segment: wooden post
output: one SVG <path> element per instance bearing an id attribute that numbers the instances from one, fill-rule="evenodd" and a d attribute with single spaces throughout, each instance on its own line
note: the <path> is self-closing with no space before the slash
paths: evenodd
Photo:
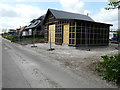
<path id="1" fill-rule="evenodd" d="M 85 38 L 86 49 L 88 49 L 88 32 L 87 25 L 85 25 L 85 34 L 86 40 Z"/>
<path id="2" fill-rule="evenodd" d="M 76 27 L 77 29 L 76 21 L 75 23 L 75 46 L 76 44 Z"/>
<path id="3" fill-rule="evenodd" d="M 35 29 L 33 32 L 33 46 L 30 47 L 38 47 L 36 46 L 35 45 L 35 40 L 36 28 Z"/>
<path id="4" fill-rule="evenodd" d="M 51 28 L 50 30 L 50 50 L 51 48 Z"/>

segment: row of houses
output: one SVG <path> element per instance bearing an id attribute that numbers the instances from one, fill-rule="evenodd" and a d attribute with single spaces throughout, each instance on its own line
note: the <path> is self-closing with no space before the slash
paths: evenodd
<path id="1" fill-rule="evenodd" d="M 31 21 L 30 20 L 30 25 L 21 27 L 16 30 L 16 31 L 20 36 L 29 37 L 33 36 L 34 33 L 36 37 L 37 36 L 41 36 L 39 37 L 44 36 L 44 27 L 43 22 L 45 15 L 41 15 L 43 16 L 38 17 L 40 18 L 34 19 Z"/>
<path id="2" fill-rule="evenodd" d="M 56 10 L 52 9 L 48 9 L 47 13 L 44 15 L 43 15 L 36 19 L 32 20 L 30 25 L 22 27 L 19 31 L 18 29 L 19 34 L 22 34 L 20 33 L 21 31 L 23 35 L 27 36 L 31 36 L 35 34 L 37 36 L 44 36 L 46 43 L 51 41 L 51 42 L 56 44 L 59 45 L 66 44 L 72 46 L 88 45 L 108 45 L 109 43 L 109 34 L 110 26 L 114 26 L 112 24 L 108 24 L 94 21 L 92 18 L 87 15 L 85 15 L 73 13 L 68 12 L 64 11 Z"/>

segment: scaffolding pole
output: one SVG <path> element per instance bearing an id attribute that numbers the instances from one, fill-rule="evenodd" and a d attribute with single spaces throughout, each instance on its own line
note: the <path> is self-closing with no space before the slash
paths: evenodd
<path id="1" fill-rule="evenodd" d="M 30 47 L 38 47 L 36 46 L 35 45 L 35 40 L 36 28 L 35 29 L 33 32 L 33 46 Z"/>
<path id="2" fill-rule="evenodd" d="M 50 31 L 50 51 L 51 49 L 51 29 Z"/>

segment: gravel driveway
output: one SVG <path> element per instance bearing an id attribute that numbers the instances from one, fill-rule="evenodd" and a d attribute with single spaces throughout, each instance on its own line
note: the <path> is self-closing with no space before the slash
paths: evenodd
<path id="1" fill-rule="evenodd" d="M 46 56 L 48 56 L 54 59 L 50 62 L 54 62 L 54 60 L 57 60 L 60 64 L 63 67 L 68 68 L 74 72 L 75 73 L 79 75 L 88 79 L 89 80 L 99 82 L 102 84 L 102 83 L 106 83 L 106 82 L 104 79 L 103 81 L 101 76 L 100 78 L 95 72 L 90 69 L 89 65 L 93 62 L 100 61 L 102 60 L 101 56 L 106 55 L 110 55 L 108 56 L 114 55 L 118 53 L 118 50 L 116 49 L 117 45 L 113 44 L 111 44 L 108 46 L 91 47 L 89 47 L 90 51 L 85 50 L 84 48 L 80 48 L 72 47 L 65 45 L 56 45 L 52 43 L 52 48 L 56 49 L 52 51 L 48 51 L 48 50 L 50 46 L 50 44 L 48 43 L 39 43 L 34 45 L 38 46 L 35 48 L 31 48 L 32 44 L 26 45 L 25 47 L 29 48 L 37 52 Z M 107 84 L 111 86 L 112 85 L 112 87 L 117 87 L 113 85 L 114 84 L 107 83 Z"/>

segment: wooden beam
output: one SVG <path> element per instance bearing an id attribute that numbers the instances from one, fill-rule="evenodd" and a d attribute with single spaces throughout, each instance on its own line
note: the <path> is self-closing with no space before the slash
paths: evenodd
<path id="1" fill-rule="evenodd" d="M 76 34 L 77 22 L 75 22 L 75 40 L 74 44 L 76 45 Z"/>

